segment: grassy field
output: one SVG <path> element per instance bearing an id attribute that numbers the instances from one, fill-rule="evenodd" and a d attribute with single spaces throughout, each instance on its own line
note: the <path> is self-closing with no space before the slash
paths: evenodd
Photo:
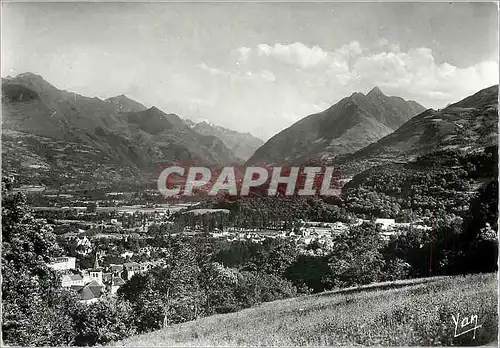
<path id="1" fill-rule="evenodd" d="M 377 284 L 361 288 L 353 288 L 267 303 L 235 313 L 213 316 L 174 326 L 154 332 L 136 336 L 114 344 L 118 346 L 294 346 L 312 345 L 316 346 L 339 345 L 419 345 L 496 345 L 498 328 L 497 305 L 497 276 L 492 274 L 430 278 Z M 473 331 L 454 338 L 455 325 L 452 315 L 459 316 L 458 334 L 474 324 L 461 329 L 461 321 L 465 316 L 477 315 L 479 327 L 474 335 Z"/>

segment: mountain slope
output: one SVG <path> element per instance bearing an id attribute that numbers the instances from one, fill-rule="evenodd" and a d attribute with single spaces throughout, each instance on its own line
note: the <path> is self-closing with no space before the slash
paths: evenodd
<path id="1" fill-rule="evenodd" d="M 408 121 L 395 131 L 376 142 L 352 154 L 338 159 L 336 163 L 352 164 L 356 163 L 365 168 L 371 163 L 375 165 L 389 161 L 409 161 L 421 155 L 439 150 L 454 149 L 461 149 L 465 151 L 477 150 L 498 143 L 498 84 L 482 90 L 470 96 L 439 111 L 429 109 Z"/>
<path id="2" fill-rule="evenodd" d="M 129 98 L 122 94 L 118 96 L 105 99 L 105 101 L 115 106 L 117 111 L 122 112 L 134 112 L 145 111 L 147 108 L 142 104 Z"/>
<path id="3" fill-rule="evenodd" d="M 212 316 L 126 339 L 115 344 L 117 346 L 355 346 L 416 346 L 439 345 L 482 345 L 497 341 L 497 287 L 495 274 L 477 274 L 464 277 L 437 277 L 378 284 L 266 303 L 239 312 Z M 454 324 L 451 316 L 464 309 L 479 316 L 483 326 L 478 330 L 474 339 L 471 333 L 454 338 Z"/>
<path id="4" fill-rule="evenodd" d="M 351 155 L 336 159 L 333 164 L 343 175 L 346 183 L 342 189 L 342 197 L 347 209 L 367 218 L 389 218 L 404 219 L 413 214 L 428 217 L 439 208 L 448 214 L 465 219 L 469 214 L 468 207 L 480 187 L 484 187 L 497 180 L 498 172 L 498 86 L 491 86 L 459 102 L 437 111 L 430 109 L 413 118 L 393 133 L 373 144 Z"/>
<path id="5" fill-rule="evenodd" d="M 130 132 L 143 142 L 151 144 L 152 158 L 153 162 L 161 165 L 168 161 L 197 161 L 209 164 L 218 164 L 222 163 L 227 164 L 238 163 L 239 161 L 230 150 L 225 146 L 221 140 L 214 136 L 204 135 L 198 133 L 188 126 L 185 123 L 180 117 L 174 114 L 167 114 L 155 107 L 153 107 L 144 111 L 123 113 L 120 116 L 125 119 L 129 127 Z"/>
<path id="6" fill-rule="evenodd" d="M 264 144 L 262 140 L 249 133 L 243 133 L 219 126 L 211 124 L 205 121 L 194 123 L 191 121 L 187 124 L 193 127 L 191 128 L 202 135 L 208 135 L 217 137 L 230 149 L 231 149 L 236 156 L 244 161 L 251 157 L 258 148 Z"/>
<path id="7" fill-rule="evenodd" d="M 230 163 L 238 161 L 218 138 L 200 135 L 182 122 L 180 118 L 175 115 L 166 114 L 156 108 L 145 109 L 141 104 L 121 96 L 105 101 L 98 98 L 90 98 L 58 89 L 47 82 L 40 76 L 28 72 L 13 78 L 2 79 L 2 135 L 7 131 L 15 132 L 15 137 L 2 137 L 3 157 L 8 166 L 3 166 L 2 170 L 15 171 L 29 179 L 17 162 L 20 152 L 31 152 L 31 157 L 38 158 L 48 166 L 48 170 L 38 173 L 46 179 L 64 175 L 69 159 L 58 152 L 62 143 L 67 142 L 72 147 L 90 147 L 95 156 L 85 160 L 98 160 L 117 169 L 124 168 L 149 179 L 156 174 L 158 167 L 172 161 L 189 160 L 213 164 Z M 88 163 L 86 167 L 78 166 L 88 178 L 92 178 L 96 163 Z M 14 143 L 33 143 L 34 138 L 44 146 L 26 146 L 22 149 Z M 74 159 L 84 161 L 84 156 L 77 152 Z M 133 175 L 129 175 L 129 180 L 135 180 Z M 137 111 L 119 112 L 132 109 Z"/>
<path id="8" fill-rule="evenodd" d="M 356 151 L 389 134 L 415 115 L 425 109 L 417 103 L 406 101 L 402 98 L 385 96 L 377 86 L 366 95 L 359 93 L 355 93 L 322 112 L 308 116 L 276 135 L 257 150 L 247 163 L 268 162 L 266 163 L 301 162 L 317 158 L 333 158 L 339 155 Z"/>

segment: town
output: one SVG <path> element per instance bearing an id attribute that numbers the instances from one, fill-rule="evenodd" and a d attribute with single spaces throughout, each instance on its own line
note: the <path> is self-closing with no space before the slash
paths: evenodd
<path id="1" fill-rule="evenodd" d="M 333 222 L 313 221 L 301 219 L 274 221 L 267 226 L 249 227 L 232 223 L 228 217 L 232 213 L 226 209 L 196 208 L 201 202 L 151 204 L 119 205 L 127 202 L 126 197 L 134 194 L 125 192 L 112 192 L 104 195 L 110 199 L 93 201 L 84 199 L 77 199 L 73 195 L 65 193 L 61 194 L 45 193 L 44 190 L 23 187 L 19 189 L 27 194 L 32 200 L 50 202 L 50 206 L 38 206 L 33 208 L 37 219 L 49 224 L 57 236 L 58 243 L 68 254 L 54 259 L 49 265 L 61 275 L 61 286 L 65 289 L 77 293 L 82 303 L 92 303 L 98 301 L 104 295 L 116 296 L 118 289 L 136 274 L 145 272 L 154 267 L 166 265 L 162 262 L 169 251 L 164 246 L 158 246 L 155 240 L 179 236 L 202 236 L 228 242 L 243 241 L 254 243 L 262 243 L 267 239 L 280 239 L 292 241 L 300 253 L 306 255 L 327 255 L 333 248 L 333 237 L 369 220 L 358 218 L 353 219 L 348 223 L 339 221 Z M 428 231 L 432 229 L 429 220 L 417 219 L 411 222 L 398 222 L 394 219 L 375 218 L 373 222 L 379 226 L 382 239 L 386 241 L 400 233 L 415 230 Z"/>

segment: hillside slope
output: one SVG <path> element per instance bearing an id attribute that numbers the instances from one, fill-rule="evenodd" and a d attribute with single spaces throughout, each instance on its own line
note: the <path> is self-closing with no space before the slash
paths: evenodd
<path id="1" fill-rule="evenodd" d="M 456 149 L 469 152 L 482 149 L 488 146 L 498 144 L 498 84 L 480 91 L 439 111 L 429 109 L 412 118 L 395 131 L 374 143 L 354 153 L 337 158 L 334 162 L 340 164 L 365 168 L 387 162 L 408 162 L 421 155 L 449 149 Z"/>
<path id="2" fill-rule="evenodd" d="M 296 163 L 318 158 L 325 159 L 330 159 L 342 154 L 354 152 L 376 141 L 392 132 L 412 117 L 423 111 L 424 107 L 413 101 L 407 101 L 398 97 L 390 97 L 383 94 L 377 86 L 366 95 L 359 93 L 355 93 L 322 112 L 306 117 L 274 136 L 258 149 L 248 161 L 249 164 L 258 163 Z"/>
<path id="3" fill-rule="evenodd" d="M 138 112 L 147 110 L 147 108 L 142 104 L 138 102 L 133 100 L 122 94 L 122 95 L 117 96 L 106 99 L 104 101 L 110 103 L 115 106 L 117 111 L 122 112 Z"/>
<path id="4" fill-rule="evenodd" d="M 123 96 L 102 100 L 98 98 L 90 98 L 56 88 L 40 76 L 30 73 L 25 73 L 12 78 L 2 79 L 2 122 L 3 168 L 4 172 L 17 173 L 19 183 L 45 184 L 59 178 L 75 178 L 70 172 L 79 173 L 77 183 L 82 180 L 89 182 L 95 181 L 95 171 L 115 173 L 104 177 L 103 181 L 130 180 L 135 182 L 139 176 L 148 181 L 154 178 L 159 168 L 168 162 L 186 160 L 212 164 L 234 163 L 238 160 L 228 148 L 217 137 L 201 135 L 182 122 L 178 116 L 165 113 L 154 107 L 147 109 L 141 104 Z M 43 163 L 43 169 L 36 163 L 28 163 L 21 158 L 37 158 L 38 162 Z M 68 147 L 77 151 L 62 150 Z M 125 175 L 114 175 L 119 172 Z"/>
<path id="5" fill-rule="evenodd" d="M 489 344 L 496 341 L 498 329 L 497 306 L 497 283 L 495 274 L 483 274 L 466 276 L 417 279 L 369 286 L 362 289 L 350 289 L 266 303 L 260 306 L 229 314 L 212 316 L 124 340 L 114 345 L 118 346 L 307 346 L 348 345 L 420 346 L 429 345 L 480 345 Z M 454 338 L 454 325 L 452 314 L 461 318 L 474 314 L 478 316 L 478 324 L 483 326 L 477 330 L 475 340 L 472 332 Z"/>

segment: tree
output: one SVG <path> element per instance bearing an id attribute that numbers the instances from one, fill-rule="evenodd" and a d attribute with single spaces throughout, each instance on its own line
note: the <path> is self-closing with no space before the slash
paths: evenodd
<path id="1" fill-rule="evenodd" d="M 289 266 L 284 275 L 286 279 L 292 282 L 302 292 L 308 293 L 309 289 L 316 293 L 329 289 L 331 285 L 329 282 L 330 276 L 330 269 L 328 263 L 328 259 L 322 256 L 304 255 L 300 255 L 293 264 Z"/>
<path id="2" fill-rule="evenodd" d="M 380 227 L 372 223 L 365 223 L 359 226 L 352 227 L 346 232 L 336 235 L 333 241 L 333 245 L 328 263 L 331 271 L 331 281 L 334 286 L 341 287 L 365 284 L 378 281 L 382 279 L 382 270 L 384 266 L 384 260 L 380 251 L 382 246 L 382 242 L 380 234 Z"/>
<path id="3" fill-rule="evenodd" d="M 232 268 L 227 268 L 216 262 L 205 264 L 200 281 L 203 288 L 206 294 L 205 312 L 207 315 L 233 312 L 241 309 L 236 293 L 238 282 L 238 272 Z"/>
<path id="4" fill-rule="evenodd" d="M 75 340 L 75 344 L 80 345 L 101 345 L 127 337 L 135 334 L 135 328 L 133 321 L 131 306 L 127 301 L 117 301 L 116 298 L 105 297 L 96 302 L 89 305 L 80 305 L 74 313 L 74 319 L 76 327 L 78 327 L 78 332 Z"/>
<path id="5" fill-rule="evenodd" d="M 88 203 L 86 208 L 87 212 L 91 213 L 95 213 L 97 210 L 97 204 L 94 202 L 90 202 Z"/>
<path id="6" fill-rule="evenodd" d="M 200 268 L 196 259 L 197 255 L 193 250 L 192 246 L 179 240 L 175 240 L 170 247 L 170 254 L 166 261 L 166 268 L 155 267 L 144 274 L 136 274 L 123 286 L 118 291 L 119 297 L 130 302 L 135 318 L 135 324 L 139 332 L 146 332 L 163 327 L 166 318 L 168 323 L 178 323 L 195 319 L 204 315 L 206 297 L 200 284 Z"/>
<path id="7" fill-rule="evenodd" d="M 33 345 L 67 345 L 72 343 L 74 336 L 73 325 L 70 314 L 71 308 L 75 301 L 61 290 L 59 276 L 46 264 L 55 256 L 60 256 L 62 251 L 57 245 L 55 238 L 48 226 L 36 220 L 27 206 L 24 194 L 11 192 L 13 181 L 10 177 L 2 177 L 2 321 L 3 339 L 5 344 L 22 346 Z"/>
<path id="8" fill-rule="evenodd" d="M 464 232 L 460 240 L 460 246 L 463 256 L 460 262 L 460 268 L 462 272 L 492 272 L 497 270 L 498 246 L 498 240 L 494 231 L 498 231 L 498 180 L 495 179 L 480 189 L 477 197 L 471 203 L 467 216 L 463 223 Z"/>

